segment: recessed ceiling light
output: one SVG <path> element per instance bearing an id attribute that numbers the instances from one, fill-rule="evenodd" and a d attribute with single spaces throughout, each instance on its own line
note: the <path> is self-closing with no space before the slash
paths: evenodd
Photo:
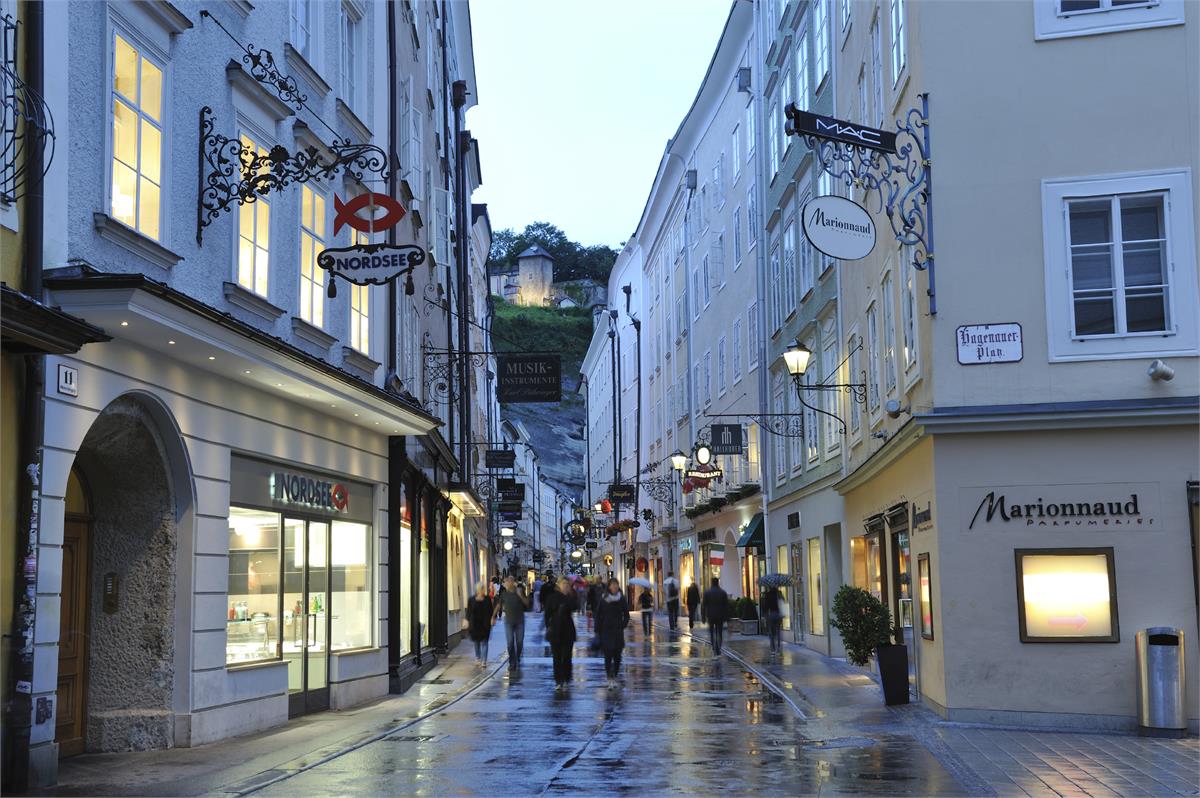
<path id="1" fill-rule="evenodd" d="M 374 422 L 375 425 L 379 425 L 381 423 L 377 421 Z"/>
<path id="2" fill-rule="evenodd" d="M 171 345 L 175 345 L 177 341 L 173 340 L 168 340 L 168 344 Z"/>
<path id="3" fill-rule="evenodd" d="M 215 356 L 210 356 L 212 355 L 208 356 L 208 360 L 212 361 L 216 359 Z"/>
<path id="4" fill-rule="evenodd" d="M 245 370 L 244 373 L 247 374 L 251 374 L 251 370 Z"/>
<path id="5" fill-rule="evenodd" d="M 330 404 L 331 409 L 332 408 L 336 408 L 336 404 Z"/>
<path id="6" fill-rule="evenodd" d="M 359 414 L 357 413 L 353 413 L 354 417 L 359 417 Z"/>
<path id="7" fill-rule="evenodd" d="M 277 387 L 283 387 L 283 383 L 276 383 Z"/>
<path id="8" fill-rule="evenodd" d="M 129 325 L 127 321 L 122 321 L 120 324 L 120 326 L 124 327 L 128 327 Z"/>

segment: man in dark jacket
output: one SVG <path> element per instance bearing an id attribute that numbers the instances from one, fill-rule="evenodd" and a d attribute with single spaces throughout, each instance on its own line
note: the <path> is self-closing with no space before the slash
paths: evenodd
<path id="1" fill-rule="evenodd" d="M 538 599 L 544 613 L 545 612 L 547 600 L 556 590 L 554 578 L 552 572 L 546 571 L 544 582 L 539 592 Z"/>
<path id="2" fill-rule="evenodd" d="M 762 594 L 761 601 L 763 616 L 767 622 L 770 649 L 770 653 L 779 653 L 781 649 L 781 623 L 782 619 L 781 604 L 782 596 L 778 587 L 772 585 Z"/>
<path id="3" fill-rule="evenodd" d="M 554 676 L 557 690 L 561 691 L 566 689 L 571 679 L 573 649 L 576 638 L 574 615 L 578 608 L 578 601 L 569 581 L 564 577 L 560 577 L 557 584 L 557 590 L 548 600 L 546 607 L 546 635 L 550 644 L 553 660 Z"/>
<path id="4" fill-rule="evenodd" d="M 625 643 L 624 631 L 628 624 L 630 616 L 628 606 L 621 592 L 618 580 L 614 578 L 609 580 L 607 591 L 600 598 L 595 611 L 597 641 L 604 656 L 608 688 L 613 689 L 617 687 L 622 653 Z"/>
<path id="5" fill-rule="evenodd" d="M 671 571 L 665 581 L 666 602 L 669 625 L 669 628 L 674 632 L 677 627 L 677 617 L 679 613 L 679 592 L 678 583 Z"/>
<path id="6" fill-rule="evenodd" d="M 693 582 L 688 587 L 686 593 L 686 602 L 689 620 L 689 631 L 694 630 L 695 621 L 700 605 L 700 592 L 697 584 Z"/>
<path id="7" fill-rule="evenodd" d="M 720 587 L 719 579 L 714 578 L 710 589 L 705 592 L 703 600 L 703 610 L 709 624 L 710 640 L 715 654 L 720 656 L 722 649 L 724 624 L 728 618 L 728 594 Z"/>

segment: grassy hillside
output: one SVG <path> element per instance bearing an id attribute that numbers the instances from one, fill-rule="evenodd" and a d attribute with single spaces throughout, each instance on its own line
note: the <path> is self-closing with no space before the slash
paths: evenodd
<path id="1" fill-rule="evenodd" d="M 591 312 L 584 308 L 560 309 L 517 306 L 495 297 L 495 315 L 493 325 L 493 348 L 502 352 L 539 351 L 561 352 L 563 358 L 562 371 L 565 380 L 575 381 L 592 335 Z"/>

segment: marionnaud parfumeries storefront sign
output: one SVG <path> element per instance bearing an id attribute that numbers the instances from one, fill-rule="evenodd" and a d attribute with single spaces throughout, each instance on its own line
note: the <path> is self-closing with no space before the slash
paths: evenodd
<path id="1" fill-rule="evenodd" d="M 1159 502 L 1159 485 L 1154 483 L 1017 486 L 961 488 L 960 501 L 964 515 L 964 527 L 969 530 L 992 529 L 1001 530 L 1034 527 L 1067 527 L 1094 530 L 1121 527 L 1155 528 Z"/>
<path id="2" fill-rule="evenodd" d="M 874 223 L 866 209 L 851 200 L 837 196 L 820 196 L 807 201 L 802 212 L 802 224 L 806 237 L 817 250 L 831 257 L 846 260 L 859 260 L 870 254 L 876 242 L 876 231 Z"/>
<path id="3" fill-rule="evenodd" d="M 316 473 L 290 464 L 272 463 L 234 455 L 232 459 L 230 487 L 230 505 L 276 508 L 285 513 L 292 512 L 371 523 L 373 508 L 372 486 L 339 477 Z"/>

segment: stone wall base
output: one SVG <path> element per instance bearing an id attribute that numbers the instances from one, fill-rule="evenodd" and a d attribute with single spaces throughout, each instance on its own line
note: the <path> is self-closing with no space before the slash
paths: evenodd
<path id="1" fill-rule="evenodd" d="M 175 715 L 176 747 L 193 747 L 227 738 L 280 726 L 288 722 L 288 695 L 282 694 L 190 713 Z"/>

